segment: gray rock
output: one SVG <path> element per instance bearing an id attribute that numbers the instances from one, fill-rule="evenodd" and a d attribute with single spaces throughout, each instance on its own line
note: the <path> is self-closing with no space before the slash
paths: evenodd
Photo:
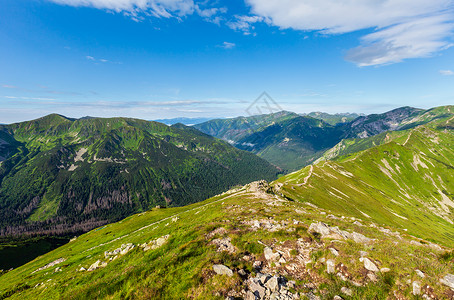
<path id="1" fill-rule="evenodd" d="M 320 300 L 320 297 L 316 295 L 311 292 L 310 292 L 306 294 L 306 297 L 310 300 Z"/>
<path id="2" fill-rule="evenodd" d="M 263 287 L 257 282 L 253 280 L 249 283 L 249 285 L 248 286 L 250 290 L 251 291 L 257 296 L 261 299 L 265 296 L 265 288 Z"/>
<path id="3" fill-rule="evenodd" d="M 253 267 L 256 269 L 261 269 L 262 265 L 262 262 L 260 261 L 256 261 L 253 263 Z"/>
<path id="4" fill-rule="evenodd" d="M 329 259 L 326 261 L 327 269 L 327 273 L 330 274 L 334 273 L 335 271 L 335 262 L 333 260 Z"/>
<path id="5" fill-rule="evenodd" d="M 412 284 L 412 291 L 413 295 L 420 295 L 421 291 L 421 286 L 420 282 L 416 281 L 415 280 Z"/>
<path id="6" fill-rule="evenodd" d="M 346 287 L 342 287 L 341 290 L 342 293 L 346 295 L 351 296 L 353 295 L 353 291 L 350 289 Z"/>
<path id="7" fill-rule="evenodd" d="M 265 259 L 269 261 L 277 261 L 279 260 L 281 256 L 280 253 L 276 252 L 272 252 L 274 251 L 269 247 L 265 247 L 264 252 Z"/>
<path id="8" fill-rule="evenodd" d="M 266 287 L 272 291 L 273 292 L 279 291 L 279 286 L 278 279 L 275 277 L 271 277 L 266 283 Z"/>
<path id="9" fill-rule="evenodd" d="M 370 273 L 370 271 L 367 275 L 367 276 L 372 282 L 376 282 L 378 281 L 377 277 L 374 273 Z"/>
<path id="10" fill-rule="evenodd" d="M 252 291 L 247 291 L 245 300 L 256 300 L 261 299 L 255 295 Z"/>
<path id="11" fill-rule="evenodd" d="M 343 298 L 337 295 L 336 294 L 333 298 L 333 300 L 343 300 Z"/>
<path id="12" fill-rule="evenodd" d="M 381 268 L 380 271 L 381 273 L 385 273 L 390 272 L 390 268 L 388 268 L 384 267 L 386 268 Z"/>
<path id="13" fill-rule="evenodd" d="M 421 278 L 425 278 L 425 275 L 421 270 L 417 269 L 416 268 L 415 273 Z"/>
<path id="14" fill-rule="evenodd" d="M 242 276 L 246 276 L 247 274 L 244 269 L 240 269 L 238 272 L 238 274 Z"/>
<path id="15" fill-rule="evenodd" d="M 257 278 L 259 278 L 261 284 L 264 285 L 265 285 L 265 284 L 271 277 L 270 275 L 266 274 L 259 274 L 258 273 Z"/>
<path id="16" fill-rule="evenodd" d="M 369 259 L 367 257 L 363 257 L 359 259 L 364 263 L 364 267 L 368 270 L 374 272 L 378 272 L 379 270 L 377 266 Z"/>
<path id="17" fill-rule="evenodd" d="M 317 222 L 319 223 L 312 223 L 309 228 L 308 231 L 312 233 L 315 232 L 321 234 L 322 237 L 326 236 L 330 234 L 330 229 L 328 225 L 322 222 Z"/>
<path id="18" fill-rule="evenodd" d="M 339 256 L 339 252 L 335 249 L 333 248 L 329 248 L 330 252 L 335 256 Z"/>
<path id="19" fill-rule="evenodd" d="M 226 275 L 230 277 L 233 276 L 233 271 L 229 268 L 224 265 L 218 264 L 217 265 L 213 265 L 213 269 L 217 274 L 222 275 Z"/>
<path id="20" fill-rule="evenodd" d="M 441 283 L 451 288 L 452 289 L 454 289 L 454 275 L 450 274 L 447 274 L 446 276 L 441 279 L 440 280 Z"/>

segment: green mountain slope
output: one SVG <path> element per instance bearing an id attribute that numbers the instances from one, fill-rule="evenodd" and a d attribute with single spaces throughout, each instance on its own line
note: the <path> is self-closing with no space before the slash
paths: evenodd
<path id="1" fill-rule="evenodd" d="M 74 120 L 57 115 L 50 115 L 36 120 L 0 127 L 0 140 L 2 161 L 0 167 L 0 235 L 16 235 L 24 233 L 39 233 L 52 234 L 84 231 L 117 220 L 133 213 L 147 210 L 155 206 L 179 206 L 203 200 L 232 186 L 263 178 L 269 180 L 275 178 L 278 170 L 265 161 L 248 152 L 238 150 L 224 142 L 183 125 L 169 127 L 160 123 L 124 118 L 113 118 L 109 119 L 89 118 Z"/>
<path id="2" fill-rule="evenodd" d="M 351 122 L 361 116 L 360 115 L 355 113 L 342 113 L 330 114 L 323 112 L 313 112 L 306 114 L 301 114 L 304 116 L 308 116 L 313 118 L 322 120 L 327 123 L 331 125 L 334 125 Z"/>
<path id="3" fill-rule="evenodd" d="M 227 119 L 217 119 L 194 125 L 193 127 L 207 134 L 224 140 L 233 144 L 241 139 L 264 129 L 269 126 L 282 121 L 298 118 L 299 115 L 291 112 L 281 111 L 283 112 L 246 117 L 242 117 Z"/>
<path id="4" fill-rule="evenodd" d="M 454 206 L 454 138 L 452 131 L 436 130 L 427 126 L 420 126 L 382 145 L 364 151 L 339 158 L 335 161 L 324 161 L 278 179 L 280 190 L 285 196 L 293 199 L 312 203 L 318 206 L 335 212 L 365 218 L 383 224 L 391 225 L 396 228 L 407 229 L 409 233 L 454 246 L 453 216 Z"/>
<path id="5" fill-rule="evenodd" d="M 365 150 L 383 144 L 407 134 L 405 130 L 424 124 L 430 128 L 437 129 L 446 127 L 447 122 L 449 123 L 454 116 L 454 106 L 443 106 L 430 109 L 418 114 L 417 116 L 400 122 L 398 126 L 394 128 L 394 131 L 386 131 L 364 138 L 354 138 L 344 139 L 331 149 L 325 152 L 319 160 L 332 160 L 338 157 Z"/>
<path id="6" fill-rule="evenodd" d="M 274 164 L 288 170 L 295 170 L 305 166 L 311 163 L 326 151 L 338 143 L 342 134 L 342 130 L 338 127 L 332 126 L 321 120 L 300 116 L 291 119 L 278 122 L 237 141 L 235 146 L 240 149 L 249 151 L 254 153 Z"/>
<path id="7" fill-rule="evenodd" d="M 83 235 L 63 246 L 23 266 L 0 275 L 0 298 L 21 299 L 222 299 L 229 297 L 244 299 L 272 299 L 278 297 L 284 299 L 332 299 L 336 295 L 346 299 L 414 299 L 414 295 L 448 299 L 454 294 L 444 282 L 454 272 L 453 255 L 448 249 L 409 234 L 404 230 L 378 224 L 363 216 L 353 218 L 297 201 L 289 201 L 273 193 L 273 189 L 264 182 L 255 182 L 246 186 L 190 206 L 155 210 L 129 217 L 120 222 L 104 226 Z M 422 232 L 422 236 L 431 237 L 430 232 Z"/>
<path id="8" fill-rule="evenodd" d="M 244 117 L 232 119 L 214 120 L 193 126 L 203 132 L 225 140 L 240 149 L 249 151 L 254 153 L 285 170 L 296 170 L 309 164 L 322 155 L 325 151 L 338 143 L 341 139 L 343 132 L 339 127 L 330 125 L 321 120 L 286 112 L 248 117 Z"/>

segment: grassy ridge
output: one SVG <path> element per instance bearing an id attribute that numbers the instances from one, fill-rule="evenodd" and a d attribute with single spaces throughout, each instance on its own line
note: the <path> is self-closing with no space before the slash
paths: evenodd
<path id="1" fill-rule="evenodd" d="M 335 161 L 322 162 L 278 179 L 276 183 L 282 184 L 281 191 L 285 196 L 293 199 L 312 203 L 320 207 L 351 216 L 366 218 L 382 224 L 387 224 L 397 228 L 407 229 L 412 234 L 453 247 L 454 243 L 453 215 L 454 209 L 454 155 L 454 137 L 451 132 L 438 131 L 425 125 L 398 135 L 387 143 L 364 151 L 340 157 Z M 433 124 L 436 128 L 442 124 Z"/>

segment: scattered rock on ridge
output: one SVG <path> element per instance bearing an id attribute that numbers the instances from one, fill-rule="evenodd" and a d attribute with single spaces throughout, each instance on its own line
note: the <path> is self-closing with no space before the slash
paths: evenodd
<path id="1" fill-rule="evenodd" d="M 312 223 L 309 228 L 307 232 L 313 233 L 315 232 L 320 234 L 322 238 L 343 239 L 351 239 L 358 243 L 366 244 L 374 240 L 368 238 L 361 234 L 355 232 L 351 233 L 340 229 L 336 226 L 337 227 L 331 227 L 326 224 L 322 222 L 318 222 L 316 223 Z"/>
<path id="2" fill-rule="evenodd" d="M 369 259 L 366 257 L 361 257 L 359 260 L 364 263 L 364 267 L 368 270 L 374 272 L 378 272 L 379 270 L 377 266 Z"/>
<path id="3" fill-rule="evenodd" d="M 47 264 L 44 266 L 39 268 L 32 272 L 32 274 L 39 271 L 52 267 L 60 263 L 65 261 L 67 259 L 65 258 L 60 258 L 56 260 Z"/>
<path id="4" fill-rule="evenodd" d="M 233 276 L 233 271 L 231 269 L 224 265 L 218 264 L 214 265 L 213 266 L 213 270 L 219 275 L 226 275 L 230 277 Z"/>
<path id="5" fill-rule="evenodd" d="M 153 250 L 158 248 L 160 247 L 168 240 L 169 236 L 170 235 L 165 235 L 161 237 L 154 240 L 151 240 L 149 243 L 145 243 L 139 246 L 144 249 L 142 250 L 144 251 Z"/>
<path id="6" fill-rule="evenodd" d="M 450 274 L 448 274 L 441 279 L 440 280 L 441 283 L 451 288 L 452 289 L 454 289 L 454 275 Z"/>
<path id="7" fill-rule="evenodd" d="M 215 239 L 209 243 L 217 246 L 217 251 L 219 252 L 226 251 L 230 253 L 235 253 L 236 251 L 236 250 L 235 246 L 231 243 L 231 238 L 229 237 L 225 237 L 227 238 Z"/>

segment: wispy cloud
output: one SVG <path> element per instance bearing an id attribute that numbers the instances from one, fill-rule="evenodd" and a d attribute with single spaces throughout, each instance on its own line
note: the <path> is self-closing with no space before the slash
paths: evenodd
<path id="1" fill-rule="evenodd" d="M 147 17 L 166 18 L 175 18 L 180 19 L 185 16 L 195 14 L 199 15 L 206 21 L 218 24 L 224 18 L 220 17 L 227 12 L 227 7 L 208 7 L 208 1 L 180 0 L 47 0 L 59 4 L 80 7 L 91 7 L 110 11 L 123 14 L 130 17 L 133 20 L 139 22 L 143 20 Z"/>
<path id="2" fill-rule="evenodd" d="M 245 0 L 252 8 L 252 13 L 283 29 L 290 28 L 305 31 L 316 31 L 327 35 L 347 33 L 365 29 L 372 29 L 376 31 L 361 38 L 361 45 L 347 52 L 346 59 L 355 63 L 360 66 L 382 65 L 399 62 L 405 59 L 430 56 L 451 46 L 451 38 L 454 30 L 453 15 L 454 0 L 390 0 L 386 1 L 366 0 L 359 1 L 343 0 L 326 0 L 322 1 L 302 0 Z"/>
<path id="3" fill-rule="evenodd" d="M 47 101 L 53 101 L 57 99 L 52 98 L 33 97 L 15 96 L 5 96 L 3 97 L 9 99 L 26 100 L 30 100 Z"/>
<path id="4" fill-rule="evenodd" d="M 236 45 L 235 43 L 227 42 L 223 42 L 223 44 L 218 47 L 220 47 L 226 49 L 231 49 L 237 46 Z"/>
<path id="5" fill-rule="evenodd" d="M 454 72 L 451 70 L 441 70 L 438 72 L 442 75 L 446 76 L 450 76 L 454 75 Z"/>
<path id="6" fill-rule="evenodd" d="M 92 56 L 88 55 L 84 57 L 86 58 L 86 59 L 90 61 L 92 61 L 96 63 L 106 63 L 119 64 L 123 64 L 120 62 L 116 62 L 112 61 L 102 58 L 96 58 Z"/>
<path id="7" fill-rule="evenodd" d="M 4 84 L 0 86 L 3 88 L 9 89 L 13 89 L 20 92 L 35 93 L 35 94 L 40 93 L 48 94 L 61 95 L 69 95 L 78 96 L 82 95 L 82 93 L 76 92 L 66 91 L 52 90 L 45 86 L 40 86 L 40 89 L 33 89 L 15 86 L 11 85 Z"/>

